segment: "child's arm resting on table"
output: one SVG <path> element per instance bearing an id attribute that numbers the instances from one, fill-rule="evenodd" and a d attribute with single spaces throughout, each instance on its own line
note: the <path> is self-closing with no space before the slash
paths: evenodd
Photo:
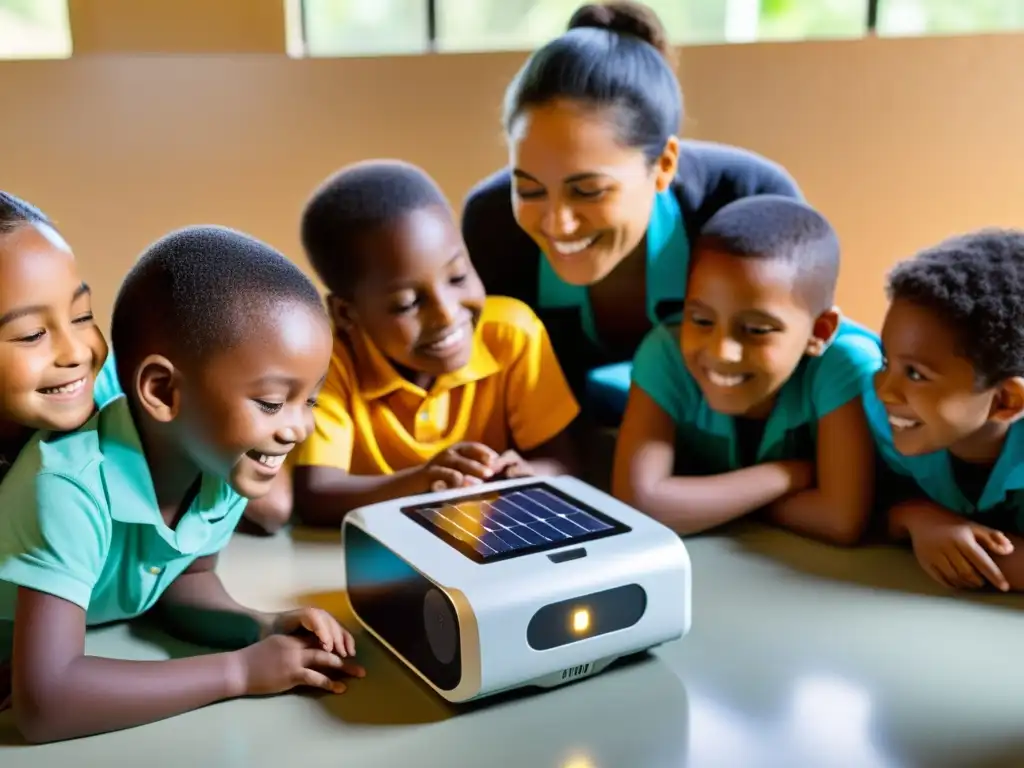
<path id="1" fill-rule="evenodd" d="M 425 464 L 384 475 L 363 476 L 353 475 L 336 466 L 299 466 L 295 468 L 295 509 L 301 520 L 308 525 L 331 526 L 340 525 L 345 514 L 356 508 L 396 498 L 449 488 L 460 488 L 493 479 L 570 473 L 575 468 L 573 443 L 568 433 L 563 433 L 521 457 L 511 450 L 500 455 L 487 446 L 477 443 L 460 443 L 441 451 Z"/>
<path id="2" fill-rule="evenodd" d="M 442 452 L 427 464 L 386 475 L 355 476 L 338 467 L 315 465 L 283 468 L 269 494 L 262 499 L 249 503 L 245 513 L 247 519 L 266 533 L 274 533 L 289 520 L 294 508 L 303 522 L 310 525 L 339 525 L 345 513 L 360 506 L 431 490 L 435 483 L 443 483 L 445 487 L 455 488 L 488 478 L 487 471 L 507 477 L 575 474 L 577 466 L 575 448 L 572 438 L 566 430 L 521 457 L 511 450 L 500 456 L 481 444 L 462 443 Z"/>
<path id="3" fill-rule="evenodd" d="M 326 651 L 322 643 L 303 637 L 279 634 L 240 651 L 164 661 L 125 661 L 84 655 L 85 613 L 80 606 L 53 595 L 22 587 L 18 592 L 13 655 L 13 708 L 18 729 L 31 742 L 48 742 L 122 729 L 170 717 L 228 698 L 281 692 L 302 684 L 340 692 L 345 687 L 327 677 L 322 670 L 342 670 L 346 660 L 336 651 Z"/>
<path id="4" fill-rule="evenodd" d="M 396 498 L 427 492 L 430 487 L 422 466 L 382 475 L 353 475 L 338 467 L 312 465 L 295 467 L 294 485 L 296 514 L 304 524 L 312 526 L 339 526 L 345 515 L 356 508 Z"/>
<path id="5" fill-rule="evenodd" d="M 917 497 L 894 504 L 888 511 L 889 536 L 897 541 L 910 540 L 916 558 L 924 571 L 939 584 L 956 589 L 980 589 L 988 582 L 1001 591 L 1024 591 L 1024 539 L 972 521 L 922 497 Z"/>
<path id="6" fill-rule="evenodd" d="M 353 509 L 393 498 L 424 492 L 430 488 L 421 466 L 387 474 L 362 476 L 349 473 L 355 439 L 355 428 L 347 406 L 347 389 L 332 385 L 330 379 L 322 392 L 315 415 L 316 429 L 302 444 L 296 447 L 292 483 L 294 513 L 303 524 L 313 526 L 339 526 L 345 514 Z"/>
<path id="7" fill-rule="evenodd" d="M 868 527 L 875 498 L 876 449 L 866 409 L 870 407 L 865 400 L 873 391 L 873 377 L 883 362 L 877 336 L 869 332 L 858 332 L 852 325 L 847 331 L 838 333 L 822 354 L 811 359 L 805 372 L 809 389 L 805 396 L 817 417 L 816 482 L 803 493 L 780 500 L 768 511 L 769 520 L 800 533 L 835 544 L 850 546 L 860 542 Z"/>
<path id="8" fill-rule="evenodd" d="M 426 464 L 385 474 L 371 475 L 350 474 L 356 431 L 348 405 L 354 384 L 346 379 L 339 382 L 330 378 L 320 396 L 315 415 L 316 430 L 300 445 L 295 448 L 291 484 L 294 513 L 303 524 L 311 526 L 339 526 L 347 513 L 356 508 L 396 498 L 427 492 L 435 482 L 444 482 L 447 487 L 460 487 L 467 477 L 483 478 L 486 472 L 484 465 L 494 452 L 471 444 L 459 444 L 441 452 Z"/>
<path id="9" fill-rule="evenodd" d="M 786 494 L 807 487 L 811 478 L 811 469 L 808 462 L 772 462 L 712 476 L 673 476 L 676 426 L 672 418 L 642 389 L 634 384 L 631 390 L 616 445 L 613 479 L 613 495 L 682 534 L 696 533 L 712 528 L 761 508 Z"/>
<path id="10" fill-rule="evenodd" d="M 875 451 L 867 421 L 859 398 L 855 398 L 821 418 L 818 424 L 816 475 L 816 485 L 800 492 L 778 499 L 769 507 L 768 517 L 773 522 L 802 534 L 839 545 L 854 545 L 861 539 L 868 524 L 874 492 Z"/>
<path id="11" fill-rule="evenodd" d="M 305 609 L 274 617 L 245 610 L 226 594 L 206 557 L 164 598 L 208 610 L 243 611 L 261 626 L 264 640 L 241 650 L 167 661 L 127 661 L 85 656 L 86 607 L 107 556 L 110 532 L 103 511 L 86 490 L 64 477 L 41 474 L 36 481 L 36 503 L 7 528 L 17 553 L 0 565 L 0 578 L 18 585 L 12 658 L 13 710 L 20 732 L 32 742 L 53 741 L 126 728 L 179 714 L 225 698 L 285 691 L 297 685 L 312 685 L 336 691 L 344 687 L 322 674 L 325 670 L 342 670 L 352 641 L 342 629 L 340 649 L 335 621 L 322 612 Z M 315 636 L 268 635 L 272 631 L 288 632 L 312 626 Z"/>
<path id="12" fill-rule="evenodd" d="M 31 742 L 48 742 L 125 728 L 180 714 L 245 692 L 245 677 L 232 654 L 214 654 L 191 659 L 150 662 L 124 661 L 85 656 L 85 612 L 80 606 L 50 594 L 22 587 L 18 592 L 13 653 L 13 707 L 18 729 Z"/>
<path id="13" fill-rule="evenodd" d="M 197 644 L 231 649 L 242 648 L 276 634 L 288 634 L 303 628 L 317 637 L 324 650 L 346 657 L 355 654 L 353 638 L 327 612 L 307 607 L 285 612 L 267 613 L 241 606 L 227 591 L 215 569 L 219 555 L 213 554 L 198 558 L 171 584 L 160 598 L 158 606 L 173 630 Z"/>
<path id="14" fill-rule="evenodd" d="M 477 443 L 460 443 L 441 451 L 425 464 L 385 475 L 369 476 L 352 475 L 340 468 L 328 466 L 298 466 L 295 471 L 296 510 L 303 522 L 309 525 L 340 525 L 345 514 L 359 507 L 396 498 L 439 490 L 465 487 L 492 479 L 563 474 L 570 473 L 575 469 L 574 446 L 570 436 L 564 432 L 521 457 L 512 450 L 500 455 L 487 446 Z"/>
<path id="15" fill-rule="evenodd" d="M 336 466 L 299 466 L 294 470 L 295 510 L 304 524 L 316 526 L 331 526 L 340 525 L 345 514 L 356 508 L 392 499 L 448 488 L 457 488 L 480 483 L 495 476 L 500 463 L 498 454 L 483 444 L 463 442 L 441 451 L 425 464 L 384 475 L 353 475 Z"/>

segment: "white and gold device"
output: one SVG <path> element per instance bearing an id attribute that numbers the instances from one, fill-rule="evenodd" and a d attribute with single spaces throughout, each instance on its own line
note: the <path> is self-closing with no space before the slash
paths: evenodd
<path id="1" fill-rule="evenodd" d="M 511 479 L 470 488 L 398 499 L 357 509 L 346 516 L 342 529 L 346 590 L 352 611 L 364 627 L 448 702 L 463 702 L 526 686 L 551 687 L 598 673 L 615 660 L 685 636 L 691 624 L 691 562 L 682 540 L 670 529 L 576 478 Z"/>

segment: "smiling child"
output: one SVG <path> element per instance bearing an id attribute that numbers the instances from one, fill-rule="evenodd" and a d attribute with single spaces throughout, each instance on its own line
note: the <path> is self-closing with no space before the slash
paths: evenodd
<path id="1" fill-rule="evenodd" d="M 881 333 L 886 364 L 865 396 L 865 406 L 881 455 L 890 473 L 879 488 L 892 505 L 888 512 L 890 534 L 898 540 L 909 541 L 922 568 L 938 583 L 954 588 L 977 589 L 989 583 L 1002 590 L 1024 590 L 1024 428 L 1020 420 L 1024 402 L 1024 231 L 989 229 L 951 238 L 894 267 L 888 278 L 889 306 Z"/>
<path id="2" fill-rule="evenodd" d="M 302 219 L 302 238 L 310 261 L 329 291 L 328 303 L 336 334 L 331 369 L 316 412 L 316 430 L 296 453 L 294 478 L 295 510 L 304 523 L 338 525 L 346 512 L 361 505 L 440 488 L 475 484 L 491 478 L 562 473 L 574 463 L 567 429 L 580 412 L 541 323 L 528 306 L 511 298 L 487 296 L 472 264 L 451 209 L 435 182 L 420 169 L 398 161 L 369 161 L 344 168 L 324 182 L 309 201 Z M 286 494 L 281 494 L 283 516 L 291 512 Z"/>
<path id="3" fill-rule="evenodd" d="M 216 227 L 192 227 L 172 233 L 150 246 L 124 280 L 113 309 L 112 339 L 123 396 L 113 399 L 76 432 L 38 433 L 24 448 L 0 487 L 0 658 L 11 658 L 14 718 L 24 736 L 33 741 L 50 741 L 130 727 L 188 711 L 225 698 L 280 692 L 302 684 L 341 692 L 345 685 L 324 673 L 347 669 L 361 676 L 362 670 L 346 663 L 354 651 L 352 638 L 329 614 L 313 608 L 271 614 L 242 607 L 229 596 L 215 571 L 218 554 L 227 544 L 248 500 L 268 493 L 280 469 L 280 460 L 313 430 L 312 408 L 331 359 L 331 330 L 316 289 L 296 266 L 264 244 L 238 232 Z M 145 662 L 101 658 L 85 653 L 86 627 L 133 618 L 156 609 L 185 632 L 224 624 L 234 629 L 195 637 L 233 647 L 232 651 L 167 661 Z M 73 357 L 84 374 L 90 357 L 83 350 Z"/>
<path id="4" fill-rule="evenodd" d="M 839 265 L 839 242 L 831 226 L 819 213 L 800 201 L 766 194 L 730 203 L 708 222 L 696 244 L 680 323 L 656 327 L 637 351 L 629 402 L 616 448 L 613 488 L 616 495 L 682 533 L 695 533 L 762 509 L 777 524 L 833 543 L 849 545 L 859 540 L 866 526 L 872 499 L 875 454 L 859 397 L 882 359 L 875 335 L 842 317 L 833 303 Z"/>
<path id="5" fill-rule="evenodd" d="M 95 409 L 94 397 L 106 401 L 110 393 L 96 390 L 96 381 L 107 357 L 107 345 L 93 317 L 89 286 L 81 279 L 73 252 L 46 215 L 28 203 L 5 192 L 0 192 L 0 479 L 5 474 L 35 430 L 66 431 L 76 429 L 87 421 Z"/>

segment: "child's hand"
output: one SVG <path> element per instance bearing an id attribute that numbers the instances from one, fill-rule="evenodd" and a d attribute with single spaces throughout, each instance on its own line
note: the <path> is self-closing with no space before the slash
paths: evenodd
<path id="1" fill-rule="evenodd" d="M 978 589 L 985 585 L 986 580 L 1002 592 L 1010 589 L 1007 580 L 989 554 L 1006 556 L 1013 552 L 1013 545 L 1005 535 L 997 530 L 975 523 L 940 508 L 931 505 L 918 507 L 907 513 L 906 522 L 915 555 L 922 568 L 937 582 L 951 588 Z"/>
<path id="2" fill-rule="evenodd" d="M 277 614 L 266 631 L 265 636 L 277 634 L 290 635 L 304 630 L 313 634 L 323 650 L 336 654 L 342 658 L 355 655 L 354 637 L 340 625 L 334 617 L 322 609 L 310 607 L 304 607 L 299 609 Z"/>
<path id="3" fill-rule="evenodd" d="M 241 695 L 262 695 L 282 693 L 298 686 L 318 687 L 336 693 L 343 693 L 347 687 L 343 681 L 333 679 L 325 673 L 329 671 L 341 671 L 351 676 L 362 678 L 366 672 L 359 666 L 344 659 L 336 653 L 325 650 L 320 642 L 312 636 L 273 634 L 258 643 L 236 652 L 234 657 L 238 662 L 237 676 L 240 682 Z"/>
<path id="4" fill-rule="evenodd" d="M 494 476 L 506 479 L 533 477 L 536 473 L 533 467 L 515 451 L 509 450 L 499 456 L 494 467 Z"/>
<path id="5" fill-rule="evenodd" d="M 481 443 L 466 442 L 455 445 L 435 455 L 422 469 L 430 491 L 436 491 L 466 487 L 492 479 L 499 457 L 495 451 Z"/>

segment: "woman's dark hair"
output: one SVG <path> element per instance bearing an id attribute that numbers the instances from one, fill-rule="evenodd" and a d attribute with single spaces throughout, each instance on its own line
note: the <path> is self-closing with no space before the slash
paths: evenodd
<path id="1" fill-rule="evenodd" d="M 45 214 L 33 205 L 7 192 L 0 190 L 0 235 L 10 233 L 22 226 L 29 225 L 43 224 L 52 228 L 53 224 Z"/>
<path id="2" fill-rule="evenodd" d="M 616 121 L 621 140 L 628 146 L 642 150 L 649 161 L 654 162 L 662 153 L 669 138 L 679 130 L 683 114 L 682 93 L 674 71 L 675 60 L 663 26 L 655 13 L 644 4 L 623 1 L 583 5 L 571 17 L 567 31 L 532 54 L 505 92 L 504 122 L 507 132 L 524 109 L 543 105 L 558 99 L 577 101 L 587 106 L 609 110 Z"/>

